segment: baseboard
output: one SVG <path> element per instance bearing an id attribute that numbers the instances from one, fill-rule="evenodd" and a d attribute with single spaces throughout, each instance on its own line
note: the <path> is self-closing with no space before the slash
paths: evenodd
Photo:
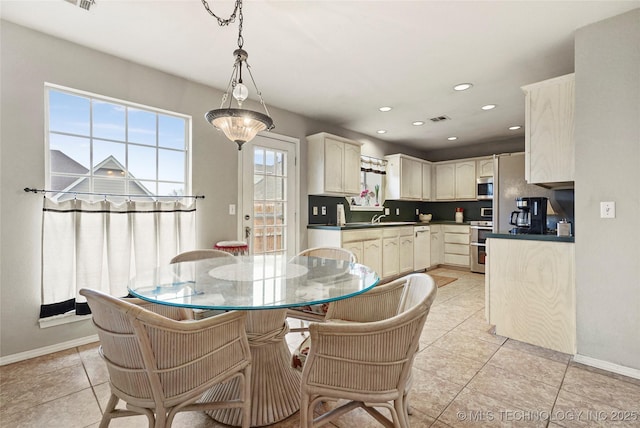
<path id="1" fill-rule="evenodd" d="M 69 349 L 91 343 L 97 342 L 99 339 L 97 334 L 89 336 L 40 348 L 35 349 L 6 356 L 0 358 L 0 366 L 2 366 L 13 363 L 41 356 Z"/>
<path id="2" fill-rule="evenodd" d="M 640 379 L 640 370 L 620 365 L 586 356 L 577 354 L 573 357 L 573 361 L 582 364 L 600 369 L 619 374 L 636 379 Z"/>

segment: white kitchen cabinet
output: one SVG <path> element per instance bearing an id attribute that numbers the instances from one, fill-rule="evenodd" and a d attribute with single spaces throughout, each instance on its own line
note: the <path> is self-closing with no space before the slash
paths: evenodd
<path id="1" fill-rule="evenodd" d="M 454 200 L 456 195 L 455 194 L 455 164 L 453 163 L 435 164 L 436 196 L 436 200 Z"/>
<path id="2" fill-rule="evenodd" d="M 399 273 L 399 241 L 397 236 L 384 238 L 383 239 L 382 243 L 383 247 L 383 251 L 382 262 L 383 260 L 382 277 L 385 278 L 395 276 Z"/>
<path id="3" fill-rule="evenodd" d="M 361 143 L 341 137 L 324 133 L 307 136 L 308 146 L 308 171 L 307 175 L 308 194 L 315 195 L 332 195 L 343 196 L 360 194 L 360 169 Z"/>
<path id="4" fill-rule="evenodd" d="M 476 199 L 476 166 L 475 161 L 465 161 L 455 163 L 455 199 Z"/>
<path id="5" fill-rule="evenodd" d="M 430 201 L 432 197 L 432 163 L 425 161 L 422 164 L 422 201 Z"/>
<path id="6" fill-rule="evenodd" d="M 432 224 L 430 227 L 431 249 L 431 257 L 430 261 L 432 266 L 443 264 L 444 260 L 444 239 L 441 225 Z"/>
<path id="7" fill-rule="evenodd" d="M 386 188 L 385 197 L 388 199 L 401 200 L 421 200 L 422 196 L 423 172 L 422 168 L 423 160 L 400 154 L 384 156 L 387 162 L 385 182 L 386 180 Z"/>
<path id="8" fill-rule="evenodd" d="M 363 246 L 363 261 L 360 263 L 369 267 L 375 271 L 378 275 L 382 276 L 382 263 L 383 259 L 381 239 L 369 239 L 362 242 Z"/>
<path id="9" fill-rule="evenodd" d="M 476 199 L 476 165 L 474 160 L 468 160 L 459 162 L 439 163 L 435 165 L 436 173 L 436 200 L 453 200 Z"/>
<path id="10" fill-rule="evenodd" d="M 337 229 L 308 229 L 308 247 L 339 247 L 349 249 L 356 255 L 358 263 L 363 264 L 369 267 L 382 277 L 382 232 L 383 228 L 372 228 L 368 229 L 343 230 Z"/>
<path id="11" fill-rule="evenodd" d="M 476 164 L 477 176 L 478 178 L 493 177 L 494 174 L 493 169 L 493 158 L 489 158 L 487 159 L 479 159 L 476 161 L 477 165 Z"/>
<path id="12" fill-rule="evenodd" d="M 470 242 L 469 227 L 466 225 L 443 225 L 444 239 L 444 263 L 446 264 L 466 267 L 470 267 Z"/>
<path id="13" fill-rule="evenodd" d="M 521 87 L 525 94 L 525 179 L 532 184 L 546 184 L 550 187 L 568 186 L 573 183 L 575 175 L 575 150 L 574 127 L 575 93 L 575 78 L 574 73 Z"/>
<path id="14" fill-rule="evenodd" d="M 489 323 L 496 326 L 496 334 L 527 343 L 569 354 L 576 354 L 575 243 L 541 241 L 533 240 L 488 238 L 487 243 L 487 262 L 485 274 L 486 299 L 485 304 Z"/>
<path id="15" fill-rule="evenodd" d="M 413 228 L 402 228 L 408 230 L 408 233 L 402 232 L 399 235 L 399 273 L 407 273 L 413 271 L 414 263 L 414 241 Z"/>

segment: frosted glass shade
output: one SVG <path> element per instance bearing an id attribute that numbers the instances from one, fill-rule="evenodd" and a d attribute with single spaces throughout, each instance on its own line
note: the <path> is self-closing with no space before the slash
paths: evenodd
<path id="1" fill-rule="evenodd" d="M 258 132 L 273 128 L 273 120 L 267 115 L 249 110 L 228 108 L 229 109 L 218 109 L 209 111 L 205 115 L 206 120 L 218 129 L 222 130 L 228 139 L 237 143 L 239 151 L 244 143 L 252 140 Z"/>

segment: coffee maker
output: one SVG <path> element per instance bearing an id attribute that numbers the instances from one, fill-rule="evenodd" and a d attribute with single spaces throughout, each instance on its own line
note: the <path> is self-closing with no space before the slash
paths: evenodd
<path id="1" fill-rule="evenodd" d="M 513 211 L 511 214 L 510 224 L 516 226 L 511 231 L 512 234 L 546 234 L 547 230 L 546 224 L 547 218 L 547 204 L 548 198 L 544 197 L 522 197 L 516 199 L 516 206 L 521 211 Z"/>

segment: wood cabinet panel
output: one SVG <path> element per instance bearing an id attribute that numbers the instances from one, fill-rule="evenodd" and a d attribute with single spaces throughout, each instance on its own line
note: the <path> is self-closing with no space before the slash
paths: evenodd
<path id="1" fill-rule="evenodd" d="M 576 354 L 575 260 L 573 243 L 535 241 L 506 239 L 487 239 L 488 248 L 486 279 L 488 290 L 489 322 L 496 325 L 496 334 L 566 353 Z"/>
<path id="2" fill-rule="evenodd" d="M 575 84 L 574 73 L 523 87 L 525 95 L 525 177 L 528 182 L 534 184 L 565 183 L 574 181 L 575 173 L 575 150 L 574 127 L 575 93 Z"/>

